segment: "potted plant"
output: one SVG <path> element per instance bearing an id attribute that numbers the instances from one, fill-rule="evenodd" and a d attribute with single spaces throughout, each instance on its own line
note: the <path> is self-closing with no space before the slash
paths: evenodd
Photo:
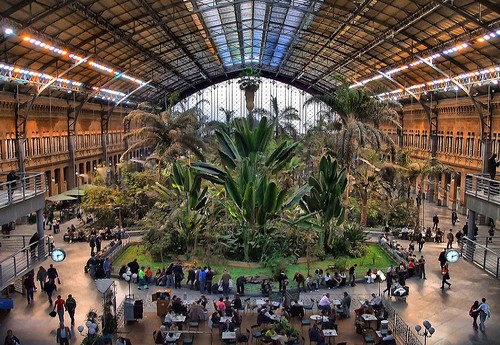
<path id="1" fill-rule="evenodd" d="M 246 105 L 249 115 L 254 108 L 254 99 L 255 93 L 259 88 L 260 84 L 262 81 L 260 77 L 260 72 L 255 69 L 256 68 L 250 67 L 246 67 L 248 68 L 243 69 L 240 74 L 238 82 L 240 89 L 245 92 Z"/>

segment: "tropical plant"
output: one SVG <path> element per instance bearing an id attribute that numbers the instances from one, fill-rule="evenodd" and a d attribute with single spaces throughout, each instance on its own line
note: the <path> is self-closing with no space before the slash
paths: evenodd
<path id="1" fill-rule="evenodd" d="M 146 103 L 139 104 L 138 109 L 132 111 L 124 118 L 124 122 L 138 123 L 138 127 L 123 136 L 123 139 L 134 138 L 139 140 L 131 145 L 122 155 L 121 159 L 125 161 L 130 152 L 140 148 L 149 147 L 153 147 L 155 153 L 152 156 L 165 162 L 172 158 L 176 158 L 189 152 L 194 153 L 201 160 L 205 159 L 202 153 L 204 144 L 198 133 L 199 123 L 198 118 L 201 113 L 201 103 L 206 101 L 201 101 L 187 110 L 183 104 L 180 104 L 181 111 L 173 111 L 173 107 L 176 103 L 178 98 L 178 93 L 173 93 L 170 97 L 165 111 L 160 112 L 154 107 Z"/>
<path id="2" fill-rule="evenodd" d="M 342 200 L 342 195 L 347 185 L 346 172 L 345 168 L 339 170 L 338 162 L 330 156 L 323 156 L 320 161 L 318 173 L 311 176 L 308 182 L 310 189 L 311 187 L 310 195 L 304 195 L 300 204 L 303 210 L 310 214 L 316 213 L 319 220 L 320 231 L 318 241 L 319 248 L 326 251 L 329 249 L 334 233 L 334 227 L 341 225 L 344 221 L 345 211 Z"/>
<path id="3" fill-rule="evenodd" d="M 245 92 L 246 106 L 248 112 L 247 115 L 247 120 L 253 128 L 253 116 L 252 111 L 254 108 L 254 99 L 255 93 L 259 88 L 260 84 L 262 81 L 260 77 L 260 72 L 252 67 L 247 67 L 241 71 L 239 77 L 238 82 L 240 89 Z"/>
<path id="4" fill-rule="evenodd" d="M 271 150 L 270 144 L 273 133 L 273 125 L 264 116 L 255 129 L 251 129 L 248 120 L 241 118 L 234 120 L 235 130 L 231 135 L 217 128 L 216 133 L 219 143 L 219 155 L 224 167 L 218 167 L 214 165 L 201 162 L 192 163 L 193 168 L 199 171 L 204 178 L 215 183 L 224 185 L 227 199 L 221 199 L 228 212 L 237 222 L 241 231 L 240 238 L 243 244 L 243 254 L 245 262 L 249 260 L 251 245 L 260 249 L 260 260 L 266 255 L 269 248 L 269 233 L 276 229 L 276 224 L 285 209 L 289 209 L 296 205 L 309 188 L 300 188 L 288 199 L 288 189 L 282 188 L 273 179 L 291 160 L 297 143 L 290 144 L 286 140 Z"/>
<path id="5" fill-rule="evenodd" d="M 326 146 L 336 149 L 338 157 L 344 166 L 350 168 L 353 160 L 357 153 L 359 148 L 370 146 L 376 149 L 380 149 L 384 143 L 393 147 L 395 146 L 390 136 L 378 128 L 380 122 L 389 122 L 399 127 L 399 117 L 397 111 L 401 105 L 391 102 L 383 102 L 376 98 L 371 94 L 370 90 L 364 87 L 351 87 L 344 79 L 340 79 L 341 85 L 334 91 L 332 95 L 317 95 L 313 96 L 306 101 L 305 105 L 316 103 L 326 104 L 327 108 L 327 113 L 323 117 L 331 120 L 332 135 L 329 139 L 330 143 Z"/>
<path id="6" fill-rule="evenodd" d="M 276 138 L 282 135 L 286 135 L 293 138 L 297 137 L 297 130 L 292 121 L 299 121 L 300 117 L 297 109 L 291 106 L 286 107 L 283 109 L 279 109 L 277 97 L 271 95 L 271 111 L 261 108 L 255 109 L 253 114 L 260 114 L 258 115 L 269 117 L 274 124 L 275 128 L 275 136 Z"/>
<path id="7" fill-rule="evenodd" d="M 194 253 L 197 251 L 198 237 L 203 218 L 205 217 L 203 212 L 207 202 L 207 193 L 208 187 L 201 188 L 202 179 L 198 172 L 188 167 L 183 167 L 177 162 L 173 164 L 172 173 L 168 181 L 169 187 L 157 183 L 153 188 L 165 201 L 170 199 L 169 194 L 173 191 L 177 196 L 177 202 L 179 211 L 177 221 L 185 236 L 188 248 Z"/>
<path id="8" fill-rule="evenodd" d="M 361 209 L 360 222 L 361 226 L 367 226 L 368 202 L 372 196 L 376 198 L 380 197 L 384 182 L 380 174 L 380 170 L 371 169 L 367 168 L 358 168 L 353 172 L 354 181 L 352 185 L 353 190 L 356 196 L 360 197 L 361 205 Z"/>

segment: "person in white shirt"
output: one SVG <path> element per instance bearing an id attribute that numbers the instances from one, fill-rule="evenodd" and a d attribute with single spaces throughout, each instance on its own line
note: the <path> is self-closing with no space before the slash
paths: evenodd
<path id="1" fill-rule="evenodd" d="M 480 322 L 479 325 L 480 330 L 483 331 L 485 330 L 485 325 L 486 317 L 490 318 L 491 314 L 489 306 L 486 302 L 486 298 L 482 298 L 482 302 L 479 306 L 475 311 L 479 311 Z"/>
<path id="2" fill-rule="evenodd" d="M 370 305 L 376 309 L 376 308 L 380 308 L 382 301 L 380 296 L 376 296 L 375 293 L 372 293 L 371 295 L 372 297 L 369 302 L 369 306 Z"/>
<path id="3" fill-rule="evenodd" d="M 331 307 L 329 297 L 330 297 L 329 293 L 326 293 L 320 300 L 318 303 L 318 308 L 325 312 L 326 312 L 329 314 L 331 310 Z"/>

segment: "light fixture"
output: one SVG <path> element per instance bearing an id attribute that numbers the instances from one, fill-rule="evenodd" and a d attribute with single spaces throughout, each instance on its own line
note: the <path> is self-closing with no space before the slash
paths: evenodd
<path id="1" fill-rule="evenodd" d="M 131 296 L 131 290 L 130 285 L 133 279 L 134 281 L 137 279 L 138 275 L 135 273 L 132 274 L 132 273 L 129 268 L 125 273 L 122 274 L 122 278 L 127 282 L 128 282 L 128 288 L 129 286 L 128 292 L 129 290 L 128 296 Z"/>
<path id="2" fill-rule="evenodd" d="M 425 320 L 423 323 L 424 328 L 422 332 L 422 328 L 420 325 L 416 325 L 415 328 L 415 329 L 417 332 L 417 334 L 424 337 L 424 345 L 426 345 L 427 338 L 429 338 L 435 333 L 435 329 L 434 329 L 429 321 Z"/>
<path id="3" fill-rule="evenodd" d="M 417 66 L 423 63 L 422 60 L 426 61 L 430 63 L 434 60 L 444 55 L 450 55 L 459 52 L 464 49 L 470 46 L 470 42 L 464 42 L 448 48 L 440 52 L 435 53 L 428 57 L 424 57 L 420 60 L 417 60 L 407 65 L 402 66 L 383 72 L 386 75 L 390 76 L 401 71 Z M 495 32 L 488 33 L 474 40 L 469 41 L 472 43 L 476 41 L 477 42 L 483 42 L 490 39 L 494 37 L 500 37 L 500 29 Z M 358 87 L 364 85 L 369 82 L 379 79 L 383 76 L 378 74 L 374 76 L 360 81 L 355 82 L 351 87 Z"/>
<path id="4" fill-rule="evenodd" d="M 4 34 L 7 35 L 12 35 L 14 32 L 15 31 L 11 28 L 8 27 L 4 28 Z"/>

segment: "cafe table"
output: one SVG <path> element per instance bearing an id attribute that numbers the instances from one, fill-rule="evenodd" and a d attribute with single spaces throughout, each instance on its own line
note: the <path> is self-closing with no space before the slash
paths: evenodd
<path id="1" fill-rule="evenodd" d="M 236 338 L 236 332 L 222 332 L 221 334 L 222 340 L 235 340 Z"/>
<path id="2" fill-rule="evenodd" d="M 166 344 L 176 344 L 179 339 L 180 339 L 181 335 L 181 333 L 177 332 L 166 331 L 162 331 L 164 337 L 165 343 Z"/>
<path id="3" fill-rule="evenodd" d="M 337 335 L 337 331 L 334 329 L 324 329 L 323 332 L 324 337 L 328 338 L 328 342 L 330 345 L 330 342 L 331 338 L 334 338 L 334 343 L 335 345 L 335 338 Z"/>
<path id="4" fill-rule="evenodd" d="M 368 328 L 371 328 L 371 321 L 377 321 L 377 317 L 375 315 L 371 314 L 363 314 L 362 316 L 363 320 L 367 322 L 368 324 Z"/>
<path id="5" fill-rule="evenodd" d="M 310 316 L 310 319 L 315 321 L 318 322 L 322 320 L 322 315 L 316 315 L 314 314 Z"/>
<path id="6" fill-rule="evenodd" d="M 341 303 L 341 301 L 337 299 L 333 299 L 332 302 L 333 305 L 336 306 L 340 305 Z"/>
<path id="7" fill-rule="evenodd" d="M 227 316 L 223 316 L 222 318 L 221 316 L 220 323 L 223 324 L 228 320 L 230 320 L 231 322 L 232 318 L 233 317 Z"/>

